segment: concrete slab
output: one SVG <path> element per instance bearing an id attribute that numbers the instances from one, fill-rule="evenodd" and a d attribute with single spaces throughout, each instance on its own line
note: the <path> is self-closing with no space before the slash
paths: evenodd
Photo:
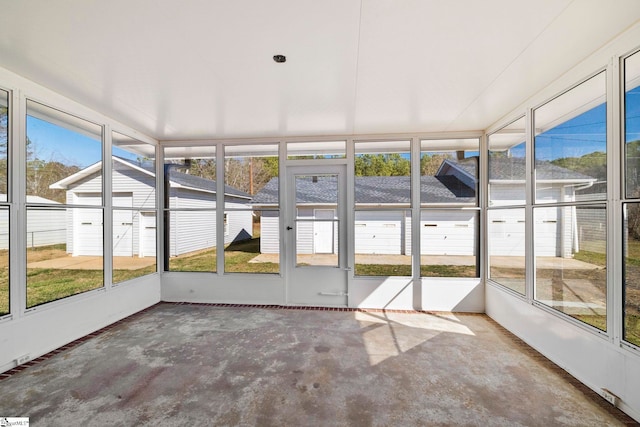
<path id="1" fill-rule="evenodd" d="M 536 257 L 537 268 L 548 269 L 564 269 L 587 270 L 599 268 L 598 266 L 570 258 L 550 257 Z M 411 265 L 411 257 L 407 255 L 377 254 L 355 254 L 356 264 L 406 265 Z M 448 255 L 422 255 L 421 260 L 421 265 L 449 265 L 462 266 L 467 265 L 476 266 L 476 256 Z M 337 255 L 321 254 L 298 254 L 298 261 L 312 265 L 334 265 L 337 259 Z M 506 268 L 522 268 L 524 264 L 524 257 L 512 256 L 491 256 L 491 267 Z M 256 256 L 248 262 L 255 263 L 263 263 L 268 262 L 277 263 L 279 259 L 279 254 L 264 253 Z"/>
<path id="2" fill-rule="evenodd" d="M 420 425 L 583 426 L 620 425 L 631 420 L 583 387 L 569 382 L 568 375 L 483 315 L 340 311 L 208 306 L 164 303 L 122 322 L 107 331 L 0 381 L 0 415 L 29 416 L 33 425 L 61 426 L 112 425 L 245 425 L 318 426 Z"/>

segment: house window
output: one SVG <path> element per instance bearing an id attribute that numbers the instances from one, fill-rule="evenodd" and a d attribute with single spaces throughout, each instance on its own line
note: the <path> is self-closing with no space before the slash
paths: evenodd
<path id="1" fill-rule="evenodd" d="M 163 199 L 165 224 L 164 241 L 165 270 L 170 271 L 215 272 L 216 268 L 216 206 L 217 200 L 216 167 L 216 146 L 164 146 L 164 192 Z"/>
<path id="2" fill-rule="evenodd" d="M 400 141 L 364 141 L 355 143 L 354 181 L 355 185 L 355 199 L 356 205 L 354 230 L 355 244 L 355 274 L 359 276 L 412 276 L 411 249 L 411 164 L 410 150 L 411 140 Z"/>
<path id="3" fill-rule="evenodd" d="M 27 276 L 26 303 L 27 308 L 102 287 L 103 283 L 103 222 L 104 204 L 102 194 L 102 127 L 96 124 L 28 100 L 27 105 L 25 150 L 26 192 L 26 246 Z"/>
<path id="4" fill-rule="evenodd" d="M 623 339 L 628 342 L 640 347 L 640 204 L 636 202 L 640 197 L 640 58 L 640 51 L 626 58 L 624 63 L 625 87 L 624 107 L 625 175 L 625 189 L 626 198 L 631 202 L 623 204 L 624 218 L 624 258 L 624 276 L 623 285 L 624 305 L 623 309 L 624 317 L 623 326 L 624 332 Z"/>
<path id="5" fill-rule="evenodd" d="M 489 279 L 518 293 L 525 296 L 525 209 L 516 207 L 525 205 L 526 201 L 525 183 L 526 179 L 526 149 L 525 117 L 523 116 L 488 136 L 488 206 L 487 239 L 489 248 Z"/>
<path id="6" fill-rule="evenodd" d="M 117 132 L 112 132 L 112 183 L 113 259 L 113 269 L 112 278 L 114 284 L 156 272 L 156 191 L 155 146 L 138 140 Z"/>
<path id="7" fill-rule="evenodd" d="M 279 144 L 257 144 L 255 145 L 225 145 L 225 246 L 224 257 L 225 273 L 280 273 L 280 244 L 279 221 L 280 212 L 279 189 Z"/>
<path id="8" fill-rule="evenodd" d="M 8 185 L 9 131 L 10 124 L 9 119 L 9 98 L 7 92 L 0 90 L 0 317 L 10 313 L 9 274 L 9 215 L 10 207 L 8 203 L 9 199 L 8 194 Z"/>
<path id="9" fill-rule="evenodd" d="M 607 196 L 607 166 L 606 81 L 604 73 L 600 73 L 534 110 L 535 199 L 533 228 L 535 264 L 535 299 L 545 305 L 603 331 L 607 330 L 607 281 L 606 272 L 607 206 L 603 202 Z"/>
<path id="10" fill-rule="evenodd" d="M 479 234 L 478 182 L 479 138 L 461 138 L 459 139 L 438 139 L 421 141 L 420 165 L 420 201 L 421 205 L 420 226 L 420 237 L 421 277 L 479 277 L 478 256 Z"/>

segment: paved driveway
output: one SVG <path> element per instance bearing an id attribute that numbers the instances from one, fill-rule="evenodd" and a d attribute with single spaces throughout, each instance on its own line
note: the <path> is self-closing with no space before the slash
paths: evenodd
<path id="1" fill-rule="evenodd" d="M 537 267 L 543 269 L 552 269 L 591 270 L 599 267 L 595 265 L 569 258 L 551 257 L 536 257 Z M 411 265 L 411 257 L 406 255 L 393 255 L 360 254 L 356 256 L 356 264 Z M 422 255 L 421 260 L 421 265 L 475 265 L 477 257 L 471 256 L 447 255 Z M 313 265 L 336 265 L 336 255 L 326 254 L 298 254 L 298 262 Z M 491 263 L 493 267 L 512 268 L 521 268 L 524 264 L 524 257 L 510 256 L 491 256 Z M 252 263 L 279 262 L 278 254 L 260 254 L 248 262 Z"/>
<path id="2" fill-rule="evenodd" d="M 103 269 L 103 257 L 97 256 L 64 256 L 66 257 L 55 258 L 36 262 L 28 263 L 26 268 L 68 269 L 87 270 L 99 270 Z M 114 257 L 113 261 L 114 269 L 131 270 L 135 270 L 154 265 L 157 260 L 153 257 L 147 257 L 143 258 L 137 257 Z"/>

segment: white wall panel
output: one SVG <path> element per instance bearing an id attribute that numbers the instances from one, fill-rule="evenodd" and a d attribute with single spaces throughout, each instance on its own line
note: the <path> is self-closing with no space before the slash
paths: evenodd
<path id="1" fill-rule="evenodd" d="M 251 304 L 264 304 L 281 305 L 285 304 L 284 295 L 284 279 L 277 275 L 244 274 L 240 273 L 221 276 L 211 273 L 205 273 L 167 272 L 162 275 L 162 301 L 181 302 L 226 303 Z"/>
<path id="2" fill-rule="evenodd" d="M 604 387 L 621 398 L 621 408 L 640 421 L 640 394 L 637 389 L 640 382 L 640 355 L 615 345 L 604 336 L 577 326 L 568 321 L 515 297 L 506 291 L 495 285 L 486 285 L 486 313 L 504 327 L 599 394 Z"/>
<path id="3" fill-rule="evenodd" d="M 13 368 L 17 358 L 27 355 L 30 360 L 38 357 L 121 319 L 160 302 L 160 275 L 148 275 L 128 282 L 126 286 L 115 287 L 107 291 L 99 290 L 76 296 L 38 307 L 19 318 L 0 324 L 0 346 L 4 349 L 0 353 L 0 372 Z"/>
<path id="4" fill-rule="evenodd" d="M 422 310 L 468 312 L 484 312 L 484 296 L 483 287 L 479 279 L 421 278 L 421 284 L 415 285 L 421 287 L 422 298 L 420 302 Z M 349 306 L 361 308 L 378 308 L 408 310 L 413 310 L 418 306 L 414 300 L 413 280 L 409 277 L 355 277 L 349 287 Z"/>

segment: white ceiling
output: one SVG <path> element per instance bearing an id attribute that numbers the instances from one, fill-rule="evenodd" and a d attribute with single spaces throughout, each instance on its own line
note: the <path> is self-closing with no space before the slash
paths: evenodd
<path id="1" fill-rule="evenodd" d="M 227 138 L 479 130 L 488 126 L 640 19 L 640 1 L 636 0 L 297 0 L 128 0 L 88 1 L 0 0 L 0 65 L 161 140 Z M 273 54 L 286 54 L 287 62 L 279 65 L 272 60 Z"/>

